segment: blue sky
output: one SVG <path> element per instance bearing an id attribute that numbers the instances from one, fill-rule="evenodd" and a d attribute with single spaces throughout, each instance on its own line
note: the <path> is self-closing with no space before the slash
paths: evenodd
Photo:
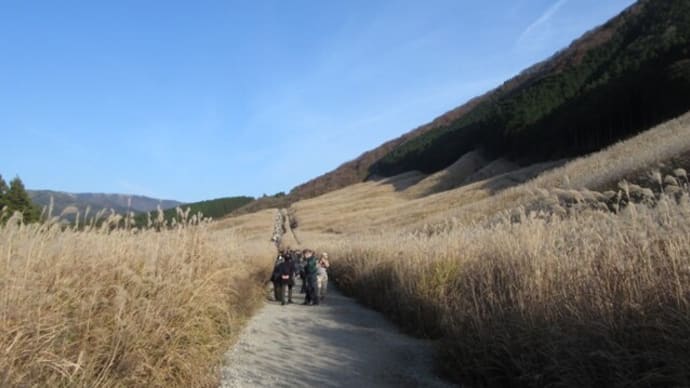
<path id="1" fill-rule="evenodd" d="M 18 174 L 29 188 L 82 192 L 128 193 L 188 201 L 235 195 L 256 196 L 284 191 L 328 171 L 391 138 L 397 137 L 471 98 L 494 87 L 535 62 L 544 59 L 634 2 L 629 0 L 525 0 L 473 2 L 455 0 L 395 1 L 350 0 L 346 1 L 289 0 L 243 1 L 32 1 L 10 0 L 0 3 L 0 134 L 3 144 L 0 156 L 0 172 L 7 180 Z"/>

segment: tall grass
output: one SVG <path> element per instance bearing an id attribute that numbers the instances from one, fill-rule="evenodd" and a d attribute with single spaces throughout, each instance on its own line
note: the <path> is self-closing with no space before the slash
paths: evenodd
<path id="1" fill-rule="evenodd" d="M 382 311 L 406 329 L 419 335 L 440 339 L 439 366 L 452 380 L 474 386 L 601 386 L 620 387 L 643 386 L 690 386 L 690 202 L 686 177 L 684 189 L 668 179 L 676 187 L 654 195 L 643 204 L 634 202 L 628 193 L 621 191 L 615 200 L 628 204 L 615 213 L 610 211 L 611 203 L 594 203 L 604 195 L 574 195 L 567 202 L 557 193 L 552 193 L 551 203 L 537 211 L 520 210 L 505 213 L 499 222 L 469 225 L 451 224 L 444 230 L 406 235 L 392 234 L 353 238 L 322 244 L 333 253 L 332 272 L 339 285 L 365 303 Z"/>
<path id="2" fill-rule="evenodd" d="M 262 281 L 269 276 L 266 271 L 270 263 L 259 259 L 269 257 L 262 246 L 244 248 L 226 231 L 212 231 L 209 224 L 193 217 L 170 228 L 132 229 L 125 221 L 125 227 L 114 228 L 123 219 L 115 217 L 99 226 L 69 227 L 53 222 L 25 225 L 15 217 L 0 228 L 0 386 L 68 386 L 73 387 L 154 386 L 216 386 L 219 378 L 218 367 L 224 353 L 245 319 L 250 315 L 260 299 Z"/>

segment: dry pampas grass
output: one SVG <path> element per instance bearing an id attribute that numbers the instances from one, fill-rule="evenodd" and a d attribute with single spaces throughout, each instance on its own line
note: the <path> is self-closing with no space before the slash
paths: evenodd
<path id="1" fill-rule="evenodd" d="M 165 225 L 160 216 L 153 220 L 151 228 L 136 229 L 126 220 L 130 217 L 101 213 L 82 226 L 67 226 L 54 220 L 39 224 L 23 224 L 16 214 L 0 230 L 0 386 L 101 387 L 129 386 L 164 387 L 216 386 L 219 378 L 217 369 L 232 340 L 260 300 L 262 283 L 270 266 L 270 246 L 244 246 L 228 231 L 213 231 L 201 215 L 185 215 L 172 225 Z"/>

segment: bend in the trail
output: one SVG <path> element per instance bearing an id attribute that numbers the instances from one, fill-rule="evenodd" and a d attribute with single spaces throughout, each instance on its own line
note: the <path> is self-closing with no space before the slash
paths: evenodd
<path id="1" fill-rule="evenodd" d="M 364 307 L 331 288 L 325 302 L 318 306 L 304 306 L 297 304 L 282 306 L 275 302 L 269 302 L 251 319 L 234 348 L 226 356 L 226 364 L 222 372 L 222 387 L 334 387 L 345 386 L 368 387 L 444 387 L 449 385 L 438 378 L 433 371 L 433 346 L 431 342 L 417 339 L 404 335 L 380 314 Z M 302 302 L 303 295 L 296 293 L 296 302 Z"/>

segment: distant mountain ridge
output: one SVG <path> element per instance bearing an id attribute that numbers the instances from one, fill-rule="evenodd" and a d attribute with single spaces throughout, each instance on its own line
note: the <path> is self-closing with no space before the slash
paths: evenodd
<path id="1" fill-rule="evenodd" d="M 53 215 L 60 215 L 66 207 L 73 206 L 84 212 L 89 206 L 92 212 L 97 212 L 103 209 L 112 209 L 119 213 L 124 213 L 128 211 L 138 213 L 156 210 L 159 204 L 163 210 L 173 208 L 183 203 L 173 200 L 164 200 L 138 195 L 95 193 L 72 193 L 48 190 L 27 190 L 30 197 L 33 202 L 40 207 L 49 206 L 52 196 L 53 200 Z"/>

